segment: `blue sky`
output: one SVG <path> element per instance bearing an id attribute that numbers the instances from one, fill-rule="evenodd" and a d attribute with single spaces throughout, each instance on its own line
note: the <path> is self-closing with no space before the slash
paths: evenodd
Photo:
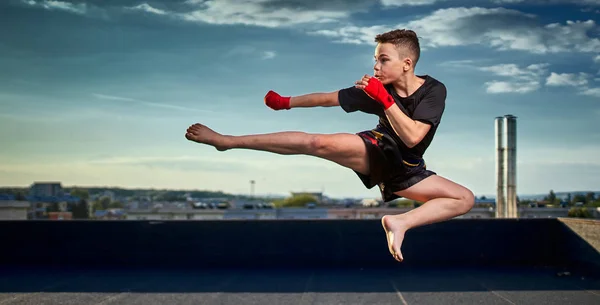
<path id="1" fill-rule="evenodd" d="M 340 108 L 296 109 L 276 112 L 263 105 L 263 94 L 272 89 L 286 95 L 333 91 L 350 86 L 364 74 L 372 74 L 374 35 L 395 28 L 412 28 L 420 36 L 423 52 L 415 73 L 432 75 L 448 87 L 447 107 L 436 137 L 425 156 L 429 169 L 470 188 L 478 195 L 495 195 L 494 117 L 509 114 L 518 116 L 517 167 L 518 194 L 545 193 L 549 191 L 597 190 L 600 183 L 600 126 L 600 25 L 600 0 L 519 1 L 385 0 L 368 2 L 355 0 L 317 1 L 260 0 L 186 1 L 69 1 L 12 0 L 0 3 L 0 119 L 0 186 L 26 186 L 35 181 L 59 181 L 66 185 L 220 190 L 240 194 L 250 193 L 250 180 L 256 180 L 256 194 L 287 194 L 291 191 L 322 191 L 332 197 L 378 197 L 378 189 L 366 190 L 354 173 L 333 163 L 308 156 L 285 156 L 246 150 L 219 152 L 210 147 L 189 142 L 183 137 L 188 126 L 199 121 L 219 132 L 234 135 L 292 130 L 321 133 L 345 132 L 352 133 L 374 127 L 378 118 L 364 113 L 345 114 Z"/>

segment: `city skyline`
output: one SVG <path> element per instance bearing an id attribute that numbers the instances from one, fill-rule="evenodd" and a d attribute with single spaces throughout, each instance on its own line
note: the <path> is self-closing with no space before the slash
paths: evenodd
<path id="1" fill-rule="evenodd" d="M 378 188 L 366 190 L 353 172 L 330 162 L 307 156 L 284 156 L 246 150 L 219 152 L 210 147 L 189 142 L 184 137 L 186 128 L 197 121 L 219 132 L 236 135 L 290 130 L 321 133 L 356 132 L 375 127 L 377 117 L 361 113 L 346 114 L 339 108 L 294 109 L 276 112 L 265 106 L 262 99 L 269 89 L 287 95 L 332 91 L 350 86 L 364 74 L 372 74 L 374 35 L 395 28 L 413 28 L 421 39 L 422 53 L 415 73 L 430 75 L 447 85 L 448 97 L 442 122 L 425 158 L 428 168 L 470 188 L 477 195 L 495 195 L 494 117 L 510 114 L 517 116 L 517 195 L 598 189 L 600 182 L 600 134 L 596 123 L 600 115 L 600 27 L 595 21 L 600 15 L 600 3 L 587 0 L 526 1 L 404 1 L 384 0 L 368 3 L 357 1 L 298 1 L 274 0 L 250 1 L 65 1 L 13 0 L 0 4 L 0 17 L 11 30 L 0 32 L 0 136 L 0 186 L 27 186 L 36 181 L 59 181 L 65 186 L 107 186 L 111 187 L 210 190 L 249 195 L 253 179 L 255 195 L 287 194 L 291 191 L 323 191 L 333 197 L 378 197 Z"/>

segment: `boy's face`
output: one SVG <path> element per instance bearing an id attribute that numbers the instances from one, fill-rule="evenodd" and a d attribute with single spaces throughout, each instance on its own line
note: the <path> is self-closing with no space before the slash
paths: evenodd
<path id="1" fill-rule="evenodd" d="M 398 50 L 392 43 L 380 43 L 376 46 L 375 53 L 374 77 L 378 78 L 383 84 L 388 84 L 394 82 L 410 70 L 412 62 L 410 58 L 402 56 Z"/>

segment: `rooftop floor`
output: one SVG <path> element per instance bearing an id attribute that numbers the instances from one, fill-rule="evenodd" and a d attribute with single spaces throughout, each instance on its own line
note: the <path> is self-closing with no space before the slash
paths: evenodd
<path id="1" fill-rule="evenodd" d="M 287 304 L 533 304 L 600 304 L 600 221 L 568 219 L 460 219 L 416 228 L 406 233 L 402 249 L 405 262 L 399 263 L 391 259 L 379 218 L 374 220 L 218 221 L 28 221 L 0 222 L 0 304 L 258 304 L 262 305 Z"/>
<path id="2" fill-rule="evenodd" d="M 0 268 L 0 304 L 270 304 L 505 304 L 600 304 L 600 278 L 596 275 L 587 275 L 574 271 L 549 267 L 526 267 L 462 267 L 436 268 L 414 267 L 381 268 L 249 269 L 155 269 L 117 269 L 111 270 L 89 269 L 64 269 Z M 569 275 L 563 275 L 563 271 L 570 271 Z"/>

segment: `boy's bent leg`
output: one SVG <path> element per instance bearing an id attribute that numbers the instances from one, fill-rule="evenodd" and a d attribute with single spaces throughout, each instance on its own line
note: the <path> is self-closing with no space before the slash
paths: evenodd
<path id="1" fill-rule="evenodd" d="M 366 175 L 369 173 L 369 165 L 366 147 L 363 140 L 357 135 L 344 133 L 332 134 L 314 134 L 292 131 L 238 136 L 222 135 L 201 124 L 194 124 L 187 129 L 186 138 L 192 141 L 213 146 L 220 151 L 231 149 L 249 149 L 270 152 L 285 155 L 310 155 L 328 160 Z"/>
<path id="2" fill-rule="evenodd" d="M 470 211 L 474 204 L 474 195 L 470 190 L 459 184 L 437 175 L 431 175 L 418 183 L 404 190 L 394 193 L 402 197 L 425 203 L 419 207 L 402 214 L 394 215 L 387 215 L 382 218 L 382 224 L 386 232 L 386 236 L 388 240 L 388 245 L 392 254 L 398 261 L 402 261 L 401 247 L 405 232 L 409 229 L 428 224 L 444 221 L 465 214 Z"/>

